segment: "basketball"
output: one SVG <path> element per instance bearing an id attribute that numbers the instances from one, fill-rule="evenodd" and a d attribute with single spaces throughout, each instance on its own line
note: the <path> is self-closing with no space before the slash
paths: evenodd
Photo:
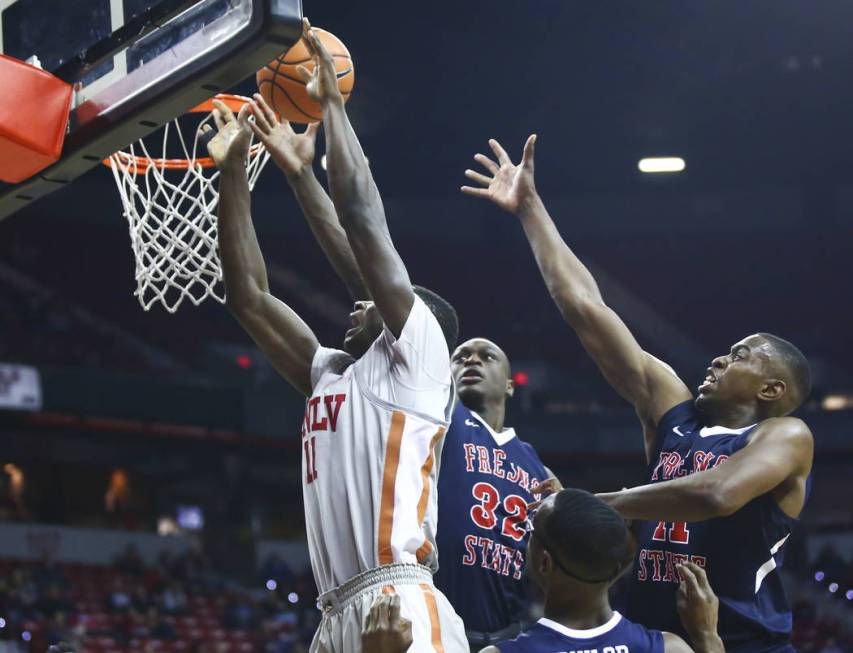
<path id="1" fill-rule="evenodd" d="M 266 101 L 280 117 L 292 122 L 304 124 L 320 121 L 322 117 L 321 105 L 309 97 L 305 82 L 300 78 L 297 68 L 301 65 L 312 71 L 314 66 L 311 53 L 302 38 L 292 48 L 257 72 L 256 81 L 259 91 Z M 345 101 L 349 100 L 354 84 L 354 65 L 348 50 L 341 40 L 329 32 L 315 27 L 315 31 L 335 61 L 339 87 Z"/>

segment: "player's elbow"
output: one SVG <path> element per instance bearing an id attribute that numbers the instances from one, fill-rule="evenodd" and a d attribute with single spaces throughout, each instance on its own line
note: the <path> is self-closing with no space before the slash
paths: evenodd
<path id="1" fill-rule="evenodd" d="M 225 305 L 229 312 L 239 320 L 246 318 L 254 313 L 258 312 L 261 302 L 261 290 L 254 284 L 250 283 L 239 285 L 226 284 L 226 298 Z"/>
<path id="2" fill-rule="evenodd" d="M 601 312 L 608 310 L 599 293 L 592 293 L 585 289 L 561 288 L 555 294 L 555 299 L 565 319 L 571 324 L 579 328 L 585 325 L 595 325 L 600 318 Z"/>
<path id="3" fill-rule="evenodd" d="M 727 486 L 725 482 L 714 482 L 704 486 L 700 492 L 699 497 L 699 502 L 701 506 L 701 511 L 706 519 L 730 516 L 742 507 L 742 502 L 740 502 L 737 495 Z"/>

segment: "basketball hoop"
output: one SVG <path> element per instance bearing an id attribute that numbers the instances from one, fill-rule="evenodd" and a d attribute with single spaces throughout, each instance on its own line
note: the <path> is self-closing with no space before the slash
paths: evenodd
<path id="1" fill-rule="evenodd" d="M 225 298 L 218 252 L 216 209 L 219 197 L 216 183 L 219 173 L 212 158 L 206 154 L 206 139 L 202 138 L 201 127 L 213 120 L 208 114 L 196 125 L 190 146 L 182 131 L 179 118 L 165 124 L 162 131 L 162 156 L 153 157 L 143 139 L 103 161 L 112 170 L 127 219 L 135 261 L 136 295 L 143 309 L 148 310 L 158 300 L 171 313 L 175 312 L 185 298 L 197 306 L 209 296 L 224 304 Z M 251 190 L 270 157 L 261 143 L 252 143 L 246 169 Z M 241 96 L 221 94 L 191 109 L 188 114 L 210 113 L 214 108 L 213 99 L 220 100 L 236 113 L 250 100 Z M 170 158 L 169 146 L 176 149 L 177 157 Z"/>

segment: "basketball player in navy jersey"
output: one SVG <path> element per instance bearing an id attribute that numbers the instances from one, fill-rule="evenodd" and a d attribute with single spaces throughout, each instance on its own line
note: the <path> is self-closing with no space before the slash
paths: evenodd
<path id="1" fill-rule="evenodd" d="M 650 627 L 679 631 L 679 625 L 672 601 L 679 579 L 676 567 L 687 560 L 705 568 L 721 600 L 719 631 L 728 651 L 790 651 L 791 614 L 777 568 L 783 563 L 783 547 L 809 496 L 814 438 L 805 423 L 788 415 L 799 407 L 811 391 L 808 362 L 797 348 L 779 337 L 763 333 L 747 336 L 711 362 L 696 399 L 671 368 L 643 350 L 619 317 L 605 303 L 591 274 L 562 240 L 534 185 L 534 134 L 525 144 L 522 162 L 515 166 L 498 142 L 489 141 L 497 162 L 479 153 L 475 158 L 490 174 L 467 170 L 466 175 L 480 187 L 462 187 L 464 193 L 489 199 L 519 218 L 551 296 L 613 388 L 634 405 L 644 429 L 650 484 L 601 496 L 629 520 L 645 520 L 638 528 L 639 551 L 628 596 L 627 616 Z"/>
<path id="2" fill-rule="evenodd" d="M 632 548 L 625 522 L 615 510 L 593 495 L 581 490 L 567 489 L 544 499 L 533 520 L 528 555 L 528 572 L 545 592 L 544 616 L 516 639 L 483 649 L 482 653 L 553 653 L 557 651 L 601 651 L 605 653 L 686 653 L 692 649 L 676 634 L 654 630 L 628 620 L 612 609 L 608 597 L 608 589 L 632 562 Z M 695 650 L 702 653 L 723 653 L 724 649 L 716 630 L 717 616 L 717 601 L 701 568 L 686 561 L 679 569 L 682 577 L 677 598 L 678 611 Z"/>
<path id="3" fill-rule="evenodd" d="M 441 521 L 435 539 L 442 558 L 434 580 L 465 622 L 467 635 L 474 650 L 517 634 L 525 615 L 526 603 L 522 574 L 527 538 L 521 526 L 527 517 L 527 504 L 546 492 L 558 491 L 562 486 L 541 461 L 532 447 L 518 438 L 512 428 L 505 428 L 506 401 L 515 393 L 508 357 L 494 342 L 477 337 L 459 345 L 450 358 L 459 399 L 443 443 L 438 490 L 438 513 Z M 311 125 L 304 132 L 295 132 L 287 122 L 280 122 L 268 134 L 257 134 L 285 175 L 314 235 L 355 302 L 370 296 L 332 203 L 313 170 L 317 129 Z M 259 107 L 267 109 L 262 96 L 254 95 Z"/>
<path id="4" fill-rule="evenodd" d="M 512 428 L 505 428 L 506 402 L 515 393 L 508 356 L 494 343 L 484 338 L 474 338 L 460 345 L 451 356 L 451 369 L 456 383 L 458 399 L 442 452 L 438 502 L 439 524 L 437 535 L 440 563 L 435 582 L 464 620 L 469 641 L 474 651 L 517 634 L 526 615 L 527 599 L 522 577 L 528 538 L 524 525 L 529 502 L 540 499 L 540 492 L 560 490 L 559 482 L 541 461 L 532 446 L 520 439 Z"/>

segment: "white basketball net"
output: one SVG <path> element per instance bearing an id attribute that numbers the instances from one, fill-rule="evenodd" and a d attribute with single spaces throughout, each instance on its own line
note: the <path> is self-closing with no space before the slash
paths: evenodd
<path id="1" fill-rule="evenodd" d="M 225 298 L 218 250 L 216 210 L 219 196 L 216 184 L 219 173 L 215 168 L 206 168 L 195 162 L 207 157 L 205 145 L 200 141 L 201 126 L 213 121 L 209 114 L 198 126 L 189 149 L 177 118 L 163 127 L 162 156 L 153 158 L 142 140 L 111 156 L 109 160 L 128 222 L 132 249 L 135 259 L 136 295 L 143 309 L 148 310 L 156 302 L 160 302 L 172 314 L 186 298 L 197 306 L 209 296 L 224 304 Z M 259 142 L 252 145 L 247 168 L 250 190 L 254 186 L 270 155 Z M 166 159 L 171 138 L 178 143 L 183 152 L 183 158 L 191 163 L 184 169 L 173 168 L 174 160 Z"/>

